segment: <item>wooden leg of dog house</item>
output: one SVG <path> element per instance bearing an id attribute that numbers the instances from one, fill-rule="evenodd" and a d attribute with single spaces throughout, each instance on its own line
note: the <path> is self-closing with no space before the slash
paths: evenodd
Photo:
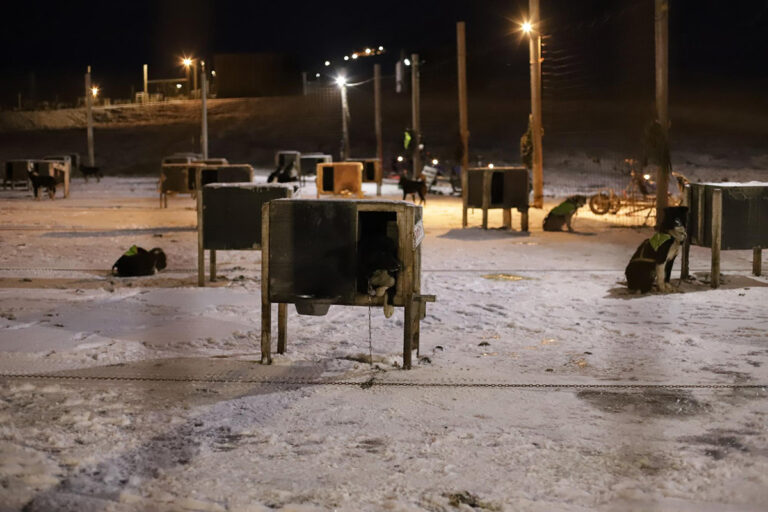
<path id="1" fill-rule="evenodd" d="M 503 227 L 507 230 L 511 230 L 512 228 L 512 218 L 511 209 L 505 208 L 503 210 Z"/>
<path id="2" fill-rule="evenodd" d="M 762 246 L 758 246 L 753 248 L 753 274 L 758 277 L 761 276 L 762 258 Z"/>
<path id="3" fill-rule="evenodd" d="M 491 174 L 491 173 L 487 171 L 483 171 L 482 184 L 482 229 L 488 229 L 488 210 L 490 203 Z"/>
<path id="4" fill-rule="evenodd" d="M 272 364 L 271 351 L 271 303 L 270 303 L 262 298 L 261 321 L 262 325 L 261 340 L 261 350 L 262 354 L 261 361 L 262 364 Z"/>
<path id="5" fill-rule="evenodd" d="M 209 252 L 210 266 L 210 281 L 213 282 L 216 280 L 216 250 L 210 250 Z"/>
<path id="6" fill-rule="evenodd" d="M 284 354 L 286 349 L 287 335 L 287 303 L 278 303 L 278 333 L 277 352 L 280 354 Z"/>
<path id="7" fill-rule="evenodd" d="M 403 356 L 403 369 L 411 369 L 412 348 L 412 344 L 414 332 L 414 303 L 412 294 L 408 294 L 406 297 L 404 309 L 404 333 Z"/>
<path id="8" fill-rule="evenodd" d="M 269 203 L 265 203 L 262 208 L 262 239 L 261 250 L 262 264 L 261 287 L 262 293 L 261 308 L 261 321 L 262 325 L 261 342 L 261 350 L 262 354 L 261 361 L 262 364 L 271 364 L 271 305 L 268 294 L 269 272 Z"/>
<path id="9" fill-rule="evenodd" d="M 521 212 L 521 230 L 524 232 L 529 232 L 529 216 L 527 208 L 526 210 L 522 211 Z"/>
<path id="10" fill-rule="evenodd" d="M 711 222 L 712 232 L 711 265 L 711 288 L 718 288 L 720 284 L 720 257 L 722 237 L 722 190 L 718 189 L 714 189 L 712 195 L 712 213 Z"/>

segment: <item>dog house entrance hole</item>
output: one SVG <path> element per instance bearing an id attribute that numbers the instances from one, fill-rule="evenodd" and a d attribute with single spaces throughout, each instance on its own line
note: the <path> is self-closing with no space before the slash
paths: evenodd
<path id="1" fill-rule="evenodd" d="M 371 271 L 390 266 L 398 260 L 398 242 L 397 213 L 394 211 L 358 211 L 358 231 L 357 252 L 358 264 L 357 287 L 358 293 L 368 295 L 368 279 Z M 397 281 L 398 273 L 390 272 Z M 390 294 L 394 294 L 395 286 L 390 290 Z"/>
<path id="2" fill-rule="evenodd" d="M 493 205 L 504 204 L 504 192 L 505 184 L 504 173 L 500 172 L 495 172 L 491 174 L 491 194 L 490 203 Z"/>
<path id="3" fill-rule="evenodd" d="M 334 168 L 331 164 L 331 166 L 323 166 L 322 179 L 322 190 L 325 192 L 334 192 Z"/>

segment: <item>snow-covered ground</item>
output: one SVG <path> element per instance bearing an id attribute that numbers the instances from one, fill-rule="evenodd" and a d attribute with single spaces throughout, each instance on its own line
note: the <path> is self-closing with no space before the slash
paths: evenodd
<path id="1" fill-rule="evenodd" d="M 714 291 L 708 284 L 709 250 L 691 248 L 692 281 L 678 283 L 679 260 L 674 273 L 675 294 L 630 295 L 623 283 L 623 268 L 650 228 L 620 228 L 582 208 L 575 222 L 577 234 L 541 232 L 542 210 L 531 210 L 531 233 L 521 233 L 519 213 L 513 211 L 513 232 L 480 229 L 481 211 L 470 212 L 470 228 L 462 230 L 460 198 L 430 195 L 425 210 L 422 292 L 437 295 L 422 324 L 420 358 L 412 371 L 402 371 L 402 310 L 387 320 L 379 309 L 372 310 L 370 335 L 374 366 L 364 362 L 369 352 L 368 310 L 333 306 L 326 317 L 304 317 L 289 308 L 287 354 L 275 354 L 273 366 L 260 366 L 260 252 L 218 252 L 219 280 L 206 288 L 196 288 L 195 204 L 187 197 L 170 198 L 168 209 L 157 209 L 156 181 L 148 178 L 106 178 L 98 184 L 74 180 L 71 199 L 32 201 L 27 192 L 0 193 L 0 511 L 338 511 L 563 510 L 759 511 L 768 501 L 768 337 L 768 279 L 750 275 L 752 251 L 724 251 L 722 287 Z M 154 277 L 113 279 L 107 269 L 133 243 L 149 248 L 159 246 L 168 254 L 169 268 Z M 394 184 L 386 184 L 385 197 L 400 198 Z M 489 225 L 501 226 L 501 212 L 493 210 Z M 650 384 L 670 387 L 588 387 Z"/>

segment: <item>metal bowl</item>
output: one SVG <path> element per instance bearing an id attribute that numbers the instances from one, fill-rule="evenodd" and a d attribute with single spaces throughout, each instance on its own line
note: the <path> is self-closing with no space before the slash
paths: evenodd
<path id="1" fill-rule="evenodd" d="M 319 316 L 323 316 L 327 314 L 331 305 L 337 301 L 339 297 L 318 297 L 311 295 L 301 295 L 296 298 L 295 305 L 297 313 L 301 315 Z"/>

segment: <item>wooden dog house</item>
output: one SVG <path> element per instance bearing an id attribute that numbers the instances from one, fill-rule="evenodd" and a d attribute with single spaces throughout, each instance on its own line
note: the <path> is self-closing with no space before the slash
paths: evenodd
<path id="1" fill-rule="evenodd" d="M 739 183 L 726 183 L 704 183 L 687 185 L 685 197 L 688 207 L 687 237 L 682 256 L 682 278 L 687 277 L 690 245 L 694 245 L 711 248 L 711 283 L 714 288 L 719 287 L 720 269 L 720 250 L 753 250 L 753 274 L 761 276 L 762 248 L 768 246 L 768 183 L 761 182 Z"/>
<path id="2" fill-rule="evenodd" d="M 292 187 L 284 184 L 257 184 L 249 183 L 211 183 L 203 186 L 200 201 L 198 201 L 198 286 L 204 286 L 204 251 L 209 250 L 210 280 L 216 281 L 216 250 L 261 250 L 262 206 L 273 199 L 292 197 Z"/>
<path id="3" fill-rule="evenodd" d="M 194 197 L 196 190 L 209 183 L 231 183 L 252 182 L 254 174 L 253 166 L 246 164 L 209 165 L 201 163 L 185 163 L 177 164 L 162 164 L 159 186 L 160 192 L 160 208 L 167 207 L 167 199 L 169 195 L 188 193 Z M 201 185 L 197 186 L 198 174 Z"/>
<path id="4" fill-rule="evenodd" d="M 377 184 L 377 196 L 381 196 L 381 191 L 383 174 L 382 170 L 381 161 L 377 158 L 363 158 L 359 159 L 353 158 L 345 160 L 348 162 L 359 162 L 363 165 L 362 180 L 364 183 L 373 182 Z"/>
<path id="5" fill-rule="evenodd" d="M 521 214 L 521 230 L 528 232 L 528 219 L 530 180 L 527 168 L 520 166 L 511 166 L 509 167 L 479 167 L 467 169 L 467 190 L 462 191 L 465 197 L 463 215 L 463 219 L 467 218 L 466 212 L 467 208 L 481 208 L 483 213 L 482 228 L 488 229 L 488 209 L 503 209 L 504 227 L 510 230 L 512 225 L 511 209 L 516 208 Z"/>
<path id="6" fill-rule="evenodd" d="M 359 162 L 334 162 L 328 163 L 317 164 L 316 171 L 317 196 L 326 195 L 337 195 L 361 198 L 363 197 L 362 184 L 362 178 L 363 164 Z"/>
<path id="7" fill-rule="evenodd" d="M 424 235 L 421 207 L 402 201 L 368 200 L 326 200 L 277 199 L 264 205 L 262 216 L 262 363 L 271 363 L 271 303 L 278 303 L 278 353 L 285 353 L 287 337 L 287 304 L 295 304 L 298 314 L 324 315 L 331 305 L 384 307 L 385 297 L 369 296 L 364 262 L 368 260 L 372 240 L 388 240 L 387 245 L 399 263 L 399 270 L 394 275 L 396 284 L 385 294 L 391 306 L 404 308 L 403 366 L 410 369 L 412 348 L 418 351 L 420 321 L 426 314 L 426 302 L 434 302 L 434 296 L 421 294 L 421 245 Z"/>

